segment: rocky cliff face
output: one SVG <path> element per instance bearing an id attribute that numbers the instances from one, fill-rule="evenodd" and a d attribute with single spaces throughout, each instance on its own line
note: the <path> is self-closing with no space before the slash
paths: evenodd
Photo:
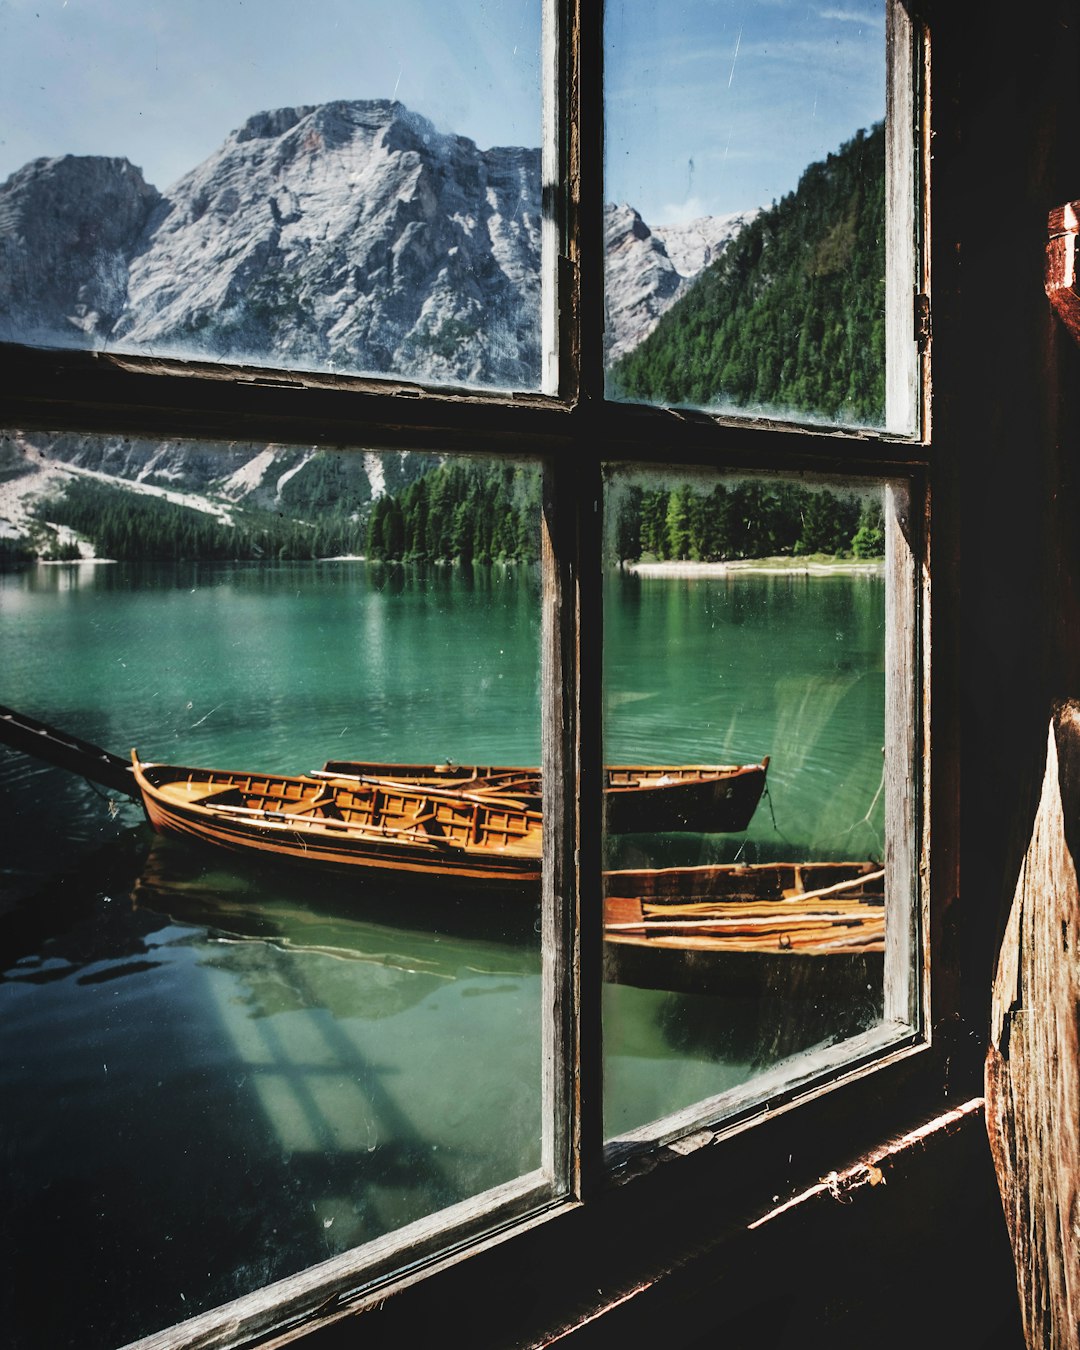
<path id="1" fill-rule="evenodd" d="M 605 207 L 606 299 L 606 352 L 610 364 L 649 336 L 662 314 L 689 288 L 699 273 L 719 256 L 730 241 L 757 212 L 702 218 L 683 224 L 649 227 L 634 208 L 624 204 Z"/>
<path id="2" fill-rule="evenodd" d="M 66 156 L 55 159 L 40 159 L 27 164 L 0 186 L 0 338 L 52 345 L 87 345 L 110 335 L 126 303 L 130 260 L 138 250 L 148 220 L 161 198 L 156 189 L 146 184 L 139 170 L 124 159 Z"/>
<path id="3" fill-rule="evenodd" d="M 378 99 L 282 109 L 255 115 L 163 197 L 127 160 L 71 156 L 29 163 L 0 187 L 0 338 L 49 345 L 88 345 L 354 373 L 393 374 L 430 382 L 516 388 L 537 388 L 540 371 L 540 158 L 538 150 L 509 147 L 482 151 L 467 138 L 445 135 L 398 103 Z M 608 346 L 613 359 L 648 334 L 657 317 L 730 239 L 742 217 L 652 230 L 626 206 L 608 208 Z"/>
<path id="4" fill-rule="evenodd" d="M 131 264 L 127 307 L 113 333 L 126 346 L 180 349 L 219 356 L 244 355 L 288 365 L 376 373 L 413 373 L 430 380 L 535 387 L 539 377 L 539 154 L 516 148 L 482 152 L 465 138 L 443 136 L 398 104 L 373 101 L 284 110 L 254 117 L 158 204 Z"/>
<path id="5" fill-rule="evenodd" d="M 67 159 L 34 161 L 0 187 L 0 338 L 53 343 L 79 343 L 363 373 L 393 372 L 426 380 L 527 388 L 539 381 L 540 152 L 515 147 L 481 151 L 466 138 L 443 135 L 397 102 L 342 102 L 259 114 L 227 138 L 221 149 L 161 197 L 126 160 Z"/>

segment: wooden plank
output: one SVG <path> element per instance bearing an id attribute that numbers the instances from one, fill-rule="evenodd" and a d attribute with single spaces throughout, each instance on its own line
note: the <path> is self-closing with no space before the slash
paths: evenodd
<path id="1" fill-rule="evenodd" d="M 1025 1336 L 1029 1347 L 1078 1350 L 1080 1339 L 1080 1033 L 1080 900 L 1075 859 L 1068 840 L 1080 817 L 1080 703 L 1060 708 L 1050 725 L 1041 798 L 999 954 L 992 996 L 991 1042 L 985 1067 L 987 1129 L 1014 1256 Z"/>
<path id="2" fill-rule="evenodd" d="M 919 353 L 915 338 L 916 254 L 916 221 L 915 162 L 913 124 L 909 109 L 915 57 L 914 27 L 902 5 L 886 5 L 887 38 L 886 49 L 890 66 L 886 97 L 886 191 L 887 195 L 886 286 L 886 429 L 897 435 L 917 435 L 921 398 L 921 377 Z"/>
<path id="3" fill-rule="evenodd" d="M 19 751 L 76 773 L 83 777 L 138 800 L 139 792 L 128 761 L 96 745 L 11 708 L 0 706 L 0 741 Z"/>
<path id="4" fill-rule="evenodd" d="M 910 492 L 904 483 L 892 481 L 885 486 L 884 512 L 886 527 L 886 624 L 885 652 L 886 686 L 884 787 L 885 795 L 885 839 L 886 957 L 884 967 L 884 1013 L 886 1020 L 914 1027 L 919 1024 L 922 994 L 920 977 L 921 903 L 918 862 L 922 842 L 919 835 L 922 763 L 917 708 L 920 689 L 918 637 L 921 599 L 916 582 L 916 548 L 919 538 Z"/>

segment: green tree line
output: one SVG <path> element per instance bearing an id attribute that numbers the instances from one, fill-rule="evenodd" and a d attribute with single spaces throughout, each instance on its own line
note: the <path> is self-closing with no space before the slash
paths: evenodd
<path id="1" fill-rule="evenodd" d="M 100 483 L 77 481 L 39 510 L 40 518 L 66 525 L 92 542 L 98 556 L 127 560 L 301 560 L 362 552 L 374 559 L 417 561 L 534 561 L 539 555 L 540 479 L 537 469 L 487 461 L 451 461 L 418 479 L 399 493 L 379 496 L 365 521 L 330 512 L 313 524 L 265 512 L 246 511 L 232 524 L 154 496 L 132 493 Z M 630 486 L 619 496 L 615 524 L 615 550 L 620 560 L 658 559 L 716 561 L 776 556 L 824 555 L 861 558 L 882 557 L 885 532 L 877 499 L 785 482 L 753 479 L 715 486 L 708 493 L 687 482 L 671 489 Z M 24 541 L 13 543 L 8 563 L 25 558 Z"/>
<path id="2" fill-rule="evenodd" d="M 396 495 L 386 494 L 373 503 L 367 530 L 366 553 L 371 558 L 416 561 L 459 560 L 463 562 L 531 561 L 539 557 L 540 472 L 526 466 L 480 461 L 451 461 L 424 475 Z"/>
<path id="3" fill-rule="evenodd" d="M 883 422 L 885 391 L 885 160 L 883 123 L 860 131 L 836 153 L 806 168 L 796 189 L 747 225 L 685 295 L 664 314 L 651 335 L 613 366 L 611 376 L 616 395 L 633 400 L 703 407 L 731 405 L 808 413 L 832 421 L 878 426 Z"/>
<path id="4" fill-rule="evenodd" d="M 731 485 L 718 484 L 707 494 L 686 483 L 669 490 L 629 486 L 618 501 L 613 544 L 619 561 L 637 561 L 646 556 L 661 560 L 721 561 L 780 556 L 824 555 L 868 559 L 884 556 L 884 525 L 880 500 L 789 483 L 751 480 Z"/>
<path id="5" fill-rule="evenodd" d="M 25 537 L 0 537 L 0 568 L 19 565 L 32 561 L 36 555 L 31 541 Z"/>

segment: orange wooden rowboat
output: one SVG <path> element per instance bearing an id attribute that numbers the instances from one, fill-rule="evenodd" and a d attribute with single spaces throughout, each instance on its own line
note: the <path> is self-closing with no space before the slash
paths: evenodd
<path id="1" fill-rule="evenodd" d="M 812 955 L 884 950 L 884 870 L 872 862 L 742 864 L 608 871 L 605 875 L 605 940 L 616 943 L 706 951 L 804 952 Z"/>
<path id="2" fill-rule="evenodd" d="M 542 824 L 536 772 L 503 769 L 444 772 L 443 767 L 348 763 L 348 767 L 370 769 L 372 773 L 345 773 L 346 762 L 330 761 L 324 770 L 308 775 L 284 775 L 146 763 L 132 750 L 132 774 L 149 821 L 157 832 L 200 840 L 226 849 L 343 867 L 356 867 L 401 881 L 441 878 L 495 890 L 512 881 L 533 889 L 540 883 Z M 752 813 L 763 784 L 765 764 L 748 773 L 734 768 L 728 783 L 719 777 L 708 784 L 711 791 L 739 793 L 739 819 Z M 641 789 L 652 801 L 663 795 L 667 772 L 648 771 Z M 639 770 L 609 769 L 609 778 L 620 784 L 618 800 L 629 800 L 634 789 L 623 788 Z"/>
<path id="3" fill-rule="evenodd" d="M 684 992 L 810 999 L 817 1002 L 866 1002 L 868 990 L 881 988 L 885 931 L 884 872 L 877 862 L 845 862 L 736 864 L 613 871 L 604 877 L 605 977 L 616 982 Z"/>
<path id="4" fill-rule="evenodd" d="M 132 750 L 132 771 L 150 824 L 157 831 L 256 856 L 355 869 L 385 880 L 416 883 L 447 882 L 464 888 L 536 890 L 541 877 L 542 815 L 511 799 L 388 783 L 207 769 L 142 762 Z"/>

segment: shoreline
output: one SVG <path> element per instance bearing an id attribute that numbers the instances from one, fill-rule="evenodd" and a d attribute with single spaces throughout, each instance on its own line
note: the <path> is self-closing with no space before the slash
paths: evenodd
<path id="1" fill-rule="evenodd" d="M 779 556 L 770 558 L 708 562 L 682 561 L 673 560 L 650 562 L 623 562 L 618 565 L 620 571 L 646 577 L 716 578 L 737 575 L 756 575 L 815 576 L 842 575 L 884 576 L 885 560 L 839 560 L 835 561 L 807 560 Z M 31 559 L 29 565 L 52 566 L 116 565 L 116 559 L 91 555 L 72 559 Z M 365 555 L 332 555 L 310 561 L 323 563 L 338 562 L 368 562 Z M 400 560 L 374 560 L 389 565 L 403 565 Z M 231 560 L 258 563 L 257 559 Z M 441 559 L 437 565 L 454 565 Z M 507 566 L 520 565 L 516 563 L 503 563 Z"/>
<path id="2" fill-rule="evenodd" d="M 643 576 L 721 577 L 742 574 L 778 574 L 796 576 L 857 575 L 875 576 L 884 575 L 884 560 L 840 560 L 833 562 L 808 560 L 785 557 L 712 562 L 677 561 L 639 562 L 623 562 L 620 570 Z"/>
<path id="3" fill-rule="evenodd" d="M 34 560 L 39 566 L 54 566 L 115 565 L 118 560 L 110 558 L 92 555 L 68 559 L 56 559 L 38 558 Z"/>

